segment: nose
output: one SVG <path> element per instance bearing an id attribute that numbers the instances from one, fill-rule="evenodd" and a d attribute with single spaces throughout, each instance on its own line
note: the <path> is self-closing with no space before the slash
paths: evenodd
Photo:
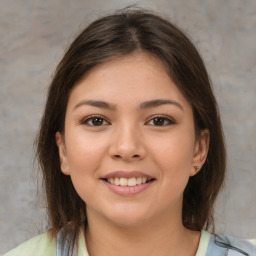
<path id="1" fill-rule="evenodd" d="M 111 140 L 111 144 L 109 150 L 110 157 L 116 159 L 121 159 L 124 161 L 134 161 L 143 159 L 146 155 L 146 149 L 143 140 L 143 136 L 140 131 L 139 127 L 133 127 L 130 125 L 125 124 L 115 129 L 115 130 L 110 139 Z"/>

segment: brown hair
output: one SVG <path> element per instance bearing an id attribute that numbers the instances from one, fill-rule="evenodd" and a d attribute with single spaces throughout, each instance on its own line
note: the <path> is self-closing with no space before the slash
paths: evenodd
<path id="1" fill-rule="evenodd" d="M 198 174 L 190 178 L 187 186 L 184 192 L 183 209 L 182 217 L 184 226 L 192 230 L 197 230 L 214 228 L 213 207 L 215 200 L 223 184 L 226 166 L 226 155 L 220 118 L 215 98 L 213 94 L 210 81 L 204 64 L 195 47 L 185 34 L 172 24 L 158 16 L 144 10 L 136 10 L 126 9 L 114 14 L 99 19 L 89 25 L 73 42 L 57 67 L 54 77 L 49 89 L 46 106 L 37 140 L 37 157 L 43 173 L 43 178 L 47 200 L 50 223 L 55 234 L 63 227 L 69 227 L 68 223 L 72 223 L 73 235 L 77 235 L 81 223 L 86 222 L 86 210 L 85 204 L 75 190 L 69 176 L 62 175 L 58 152 L 55 140 L 55 133 L 59 131 L 64 133 L 65 114 L 70 92 L 74 85 L 91 69 L 100 63 L 138 51 L 151 53 L 162 61 L 166 67 L 169 74 L 193 108 L 196 131 L 197 136 L 202 129 L 208 129 L 211 137 L 208 154 L 207 161 Z"/>

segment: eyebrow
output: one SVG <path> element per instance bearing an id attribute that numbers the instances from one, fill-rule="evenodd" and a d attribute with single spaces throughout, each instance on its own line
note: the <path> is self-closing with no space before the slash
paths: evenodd
<path id="1" fill-rule="evenodd" d="M 181 109 L 183 112 L 184 110 L 181 104 L 174 100 L 166 99 L 154 99 L 156 100 L 147 101 L 140 104 L 139 108 L 142 109 L 146 109 L 156 107 L 163 105 L 169 104 L 174 105 Z M 116 110 L 116 105 L 108 103 L 104 101 L 94 100 L 83 100 L 76 105 L 75 104 L 74 110 L 81 106 L 86 105 L 87 105 L 99 108 L 114 110 Z"/>
<path id="2" fill-rule="evenodd" d="M 154 99 L 156 100 L 147 101 L 140 104 L 140 109 L 145 109 L 159 106 L 169 104 L 174 105 L 181 109 L 183 112 L 184 110 L 181 104 L 174 100 L 166 99 Z"/>
<path id="3" fill-rule="evenodd" d="M 75 104 L 74 110 L 83 105 L 87 105 L 92 106 L 99 108 L 109 109 L 114 110 L 116 109 L 116 106 L 113 104 L 108 103 L 104 101 L 92 100 L 83 100 L 80 102 L 76 105 Z"/>

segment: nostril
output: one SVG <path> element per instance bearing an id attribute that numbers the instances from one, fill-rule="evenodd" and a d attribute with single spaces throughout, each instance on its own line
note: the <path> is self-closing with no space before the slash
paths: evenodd
<path id="1" fill-rule="evenodd" d="M 130 159 L 135 159 L 140 158 L 140 155 L 136 154 L 134 155 L 132 155 Z M 121 156 L 122 155 L 115 154 L 117 155 L 112 156 L 117 159 L 124 158 L 126 158 Z"/>

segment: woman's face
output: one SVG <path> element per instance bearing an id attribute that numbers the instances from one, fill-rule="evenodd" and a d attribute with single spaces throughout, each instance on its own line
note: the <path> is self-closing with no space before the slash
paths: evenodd
<path id="1" fill-rule="evenodd" d="M 98 217 L 120 225 L 133 225 L 157 218 L 172 218 L 181 220 L 183 192 L 190 176 L 195 175 L 196 171 L 194 166 L 202 166 L 206 157 L 208 145 L 208 131 L 202 132 L 200 139 L 196 140 L 194 127 L 193 114 L 191 106 L 168 75 L 162 63 L 156 58 L 147 54 L 134 54 L 110 61 L 95 67 L 75 86 L 71 92 L 67 107 L 65 126 L 65 134 L 56 133 L 56 140 L 59 150 L 62 172 L 70 176 L 77 192 L 86 204 L 88 218 Z"/>

